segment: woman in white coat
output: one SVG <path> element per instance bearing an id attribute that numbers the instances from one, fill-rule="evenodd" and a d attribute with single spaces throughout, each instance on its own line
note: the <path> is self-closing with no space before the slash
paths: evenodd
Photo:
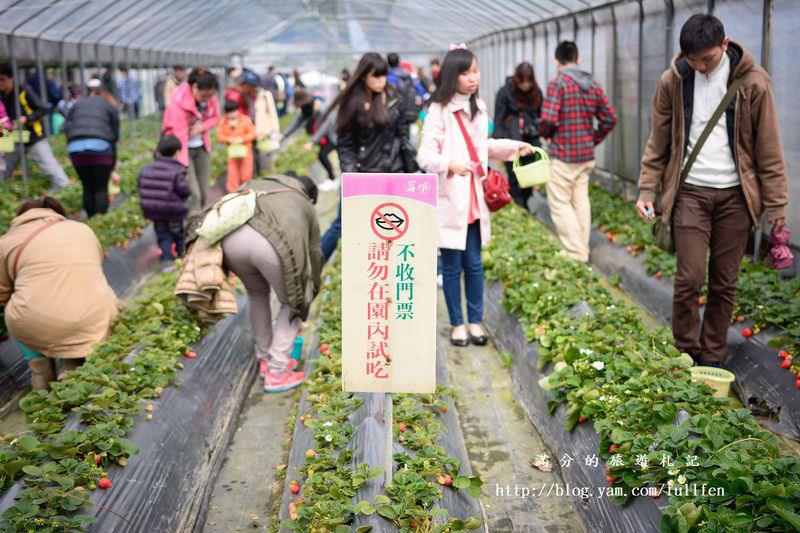
<path id="1" fill-rule="evenodd" d="M 483 310 L 483 267 L 481 257 L 481 245 L 488 242 L 490 237 L 490 212 L 484 199 L 483 186 L 489 159 L 512 160 L 518 152 L 523 156 L 532 151 L 532 145 L 520 141 L 488 138 L 488 116 L 485 103 L 477 96 L 480 74 L 475 55 L 461 45 L 452 48 L 444 59 L 422 132 L 422 141 L 416 160 L 425 171 L 438 173 L 438 242 L 442 257 L 443 288 L 452 329 L 451 342 L 458 347 L 471 343 L 484 346 L 488 340 L 481 325 Z M 464 272 L 469 328 L 465 326 L 461 302 L 461 276 Z M 472 163 L 467 144 L 458 122 L 460 118 L 480 160 Z M 476 172 L 479 164 L 484 172 Z"/>

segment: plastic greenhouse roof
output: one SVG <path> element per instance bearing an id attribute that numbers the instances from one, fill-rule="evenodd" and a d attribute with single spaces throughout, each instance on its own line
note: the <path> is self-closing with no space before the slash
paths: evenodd
<path id="1" fill-rule="evenodd" d="M 0 0 L 0 34 L 72 45 L 97 46 L 164 52 L 208 54 L 218 58 L 244 52 L 273 50 L 328 56 L 360 53 L 370 50 L 426 53 L 446 49 L 449 43 L 465 42 L 497 30 L 516 27 L 576 11 L 608 4 L 608 0 L 218 0 Z"/>

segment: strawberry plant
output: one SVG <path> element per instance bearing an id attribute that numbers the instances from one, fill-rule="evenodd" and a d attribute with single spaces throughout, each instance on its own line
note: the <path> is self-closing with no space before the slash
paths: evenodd
<path id="1" fill-rule="evenodd" d="M 741 264 L 741 270 L 737 288 L 737 308 L 733 315 L 739 323 L 750 320 L 753 326 L 750 330 L 754 335 L 767 326 L 777 329 L 781 337 L 768 343 L 772 348 L 788 350 L 792 354 L 800 354 L 800 277 L 785 280 L 781 278 L 780 272 L 761 264 L 744 259 Z M 591 184 L 590 197 L 592 204 L 592 220 L 602 231 L 613 234 L 615 242 L 625 247 L 634 257 L 643 251 L 646 271 L 658 278 L 675 276 L 675 256 L 652 245 L 651 225 L 644 223 L 638 216 L 632 203 L 620 195 L 609 191 L 597 184 Z M 788 367 L 796 376 L 800 369 L 800 359 Z"/>
<path id="2" fill-rule="evenodd" d="M 394 456 L 398 469 L 384 495 L 379 495 L 374 502 L 362 501 L 352 503 L 357 491 L 368 479 L 381 475 L 382 468 L 371 468 L 366 464 L 353 465 L 353 450 L 349 448 L 355 429 L 347 419 L 364 402 L 361 397 L 342 391 L 341 372 L 341 282 L 340 263 L 336 262 L 330 273 L 330 279 L 320 294 L 320 356 L 307 379 L 308 397 L 312 407 L 299 418 L 305 426 L 314 430 L 315 448 L 306 452 L 300 475 L 290 486 L 290 491 L 299 497 L 290 503 L 290 519 L 283 524 L 292 531 L 348 531 L 356 514 L 372 515 L 376 513 L 393 522 L 404 531 L 415 529 L 423 531 L 462 531 L 479 527 L 482 523 L 478 517 L 467 520 L 448 519 L 436 524 L 447 512 L 432 508 L 442 498 L 442 490 L 466 489 L 474 497 L 478 497 L 482 484 L 478 477 L 458 476 L 459 462 L 451 458 L 437 442 L 441 440 L 443 427 L 435 418 L 447 409 L 444 397 L 451 393 L 448 389 L 439 389 L 435 395 L 396 395 L 394 399 L 394 419 L 393 432 L 396 438 L 408 451 Z M 436 478 L 451 477 L 452 488 L 436 483 Z"/>
<path id="3" fill-rule="evenodd" d="M 3 513 L 0 529 L 11 531 L 72 531 L 81 529 L 93 520 L 90 516 L 72 514 L 88 502 L 88 492 L 98 487 L 113 490 L 104 469 L 114 463 L 124 465 L 127 458 L 139 450 L 125 436 L 135 423 L 135 415 L 146 412 L 145 401 L 154 397 L 174 380 L 177 370 L 182 367 L 181 355 L 187 346 L 200 340 L 206 330 L 197 317 L 190 313 L 173 295 L 176 274 L 161 274 L 144 289 L 143 293 L 123 310 L 105 342 L 97 346 L 84 365 L 73 371 L 63 380 L 52 384 L 52 391 L 31 392 L 20 401 L 20 407 L 28 419 L 31 431 L 7 443 L 0 451 L 0 494 L 21 479 L 24 485 L 18 495 L 16 504 Z M 72 412 L 78 419 L 81 429 L 63 430 Z M 131 360 L 122 360 L 138 346 L 142 347 Z"/>
<path id="4" fill-rule="evenodd" d="M 638 312 L 613 297 L 588 266 L 569 260 L 549 232 L 516 206 L 494 214 L 495 236 L 484 253 L 486 277 L 503 283 L 505 309 L 519 314 L 528 339 L 537 343 L 540 370 L 551 362 L 560 363 L 544 382 L 553 395 L 548 407 L 553 411 L 564 404 L 568 430 L 584 421 L 592 421 L 600 437 L 599 456 L 606 460 L 609 483 L 631 495 L 633 488 L 650 488 L 656 494 L 669 493 L 670 504 L 662 520 L 662 531 L 725 531 L 742 530 L 787 531 L 800 525 L 800 461 L 780 455 L 775 437 L 762 429 L 747 409 L 733 409 L 728 398 L 716 398 L 708 385 L 693 382 L 687 366 L 674 347 L 669 329 L 645 327 Z M 723 489 L 725 496 L 672 489 L 694 483 Z M 581 300 L 587 302 L 595 313 L 576 318 L 570 309 Z M 630 496 L 616 499 L 623 504 Z"/>

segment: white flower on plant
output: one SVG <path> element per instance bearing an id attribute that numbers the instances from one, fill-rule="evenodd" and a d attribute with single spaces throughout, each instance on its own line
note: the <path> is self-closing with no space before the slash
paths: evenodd
<path id="1" fill-rule="evenodd" d="M 539 284 L 538 283 L 534 283 L 533 286 L 533 288 L 539 288 Z"/>
<path id="2" fill-rule="evenodd" d="M 333 438 L 332 435 L 328 434 L 325 438 L 326 442 L 332 442 Z"/>
<path id="3" fill-rule="evenodd" d="M 673 468 L 668 470 L 668 474 L 671 476 L 677 475 L 679 472 L 680 471 L 676 468 Z"/>
<path id="4" fill-rule="evenodd" d="M 683 485 L 684 484 L 685 484 L 687 480 L 685 476 L 683 475 L 679 475 L 677 479 L 679 484 Z"/>
<path id="5" fill-rule="evenodd" d="M 613 310 L 615 309 L 615 305 L 612 304 L 612 305 L 607 306 L 607 310 Z"/>
<path id="6" fill-rule="evenodd" d="M 590 365 L 598 371 L 603 370 L 604 366 L 604 362 L 600 361 L 596 361 Z"/>
<path id="7" fill-rule="evenodd" d="M 198 326 L 195 326 L 195 331 L 200 332 L 201 330 L 202 329 Z"/>
<path id="8" fill-rule="evenodd" d="M 590 356 L 594 354 L 593 350 L 586 348 L 581 348 L 580 350 L 579 348 L 579 353 L 583 355 Z"/>
<path id="9" fill-rule="evenodd" d="M 326 421 L 323 425 L 325 427 L 332 427 L 333 425 L 334 424 L 330 421 Z"/>

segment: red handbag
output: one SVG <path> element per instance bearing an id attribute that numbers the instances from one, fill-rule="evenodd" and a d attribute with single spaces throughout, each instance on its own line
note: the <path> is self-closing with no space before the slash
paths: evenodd
<path id="1" fill-rule="evenodd" d="M 511 202 L 511 197 L 509 193 L 509 184 L 503 175 L 493 169 L 489 169 L 487 179 L 483 181 L 484 198 L 490 211 L 495 212 Z M 459 113 L 455 111 L 454 115 L 464 138 L 471 159 L 475 166 L 480 178 L 485 175 L 483 167 L 478 157 L 477 151 L 470 137 L 467 132 L 462 119 Z"/>

